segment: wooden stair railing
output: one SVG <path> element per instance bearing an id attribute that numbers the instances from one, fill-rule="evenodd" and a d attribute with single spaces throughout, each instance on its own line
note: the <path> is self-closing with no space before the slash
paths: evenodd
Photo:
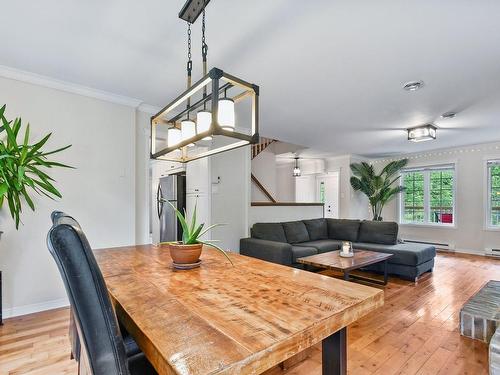
<path id="1" fill-rule="evenodd" d="M 260 137 L 260 141 L 258 144 L 252 145 L 252 159 L 253 159 L 257 156 L 263 151 L 271 144 L 276 141 L 273 139 L 266 138 L 264 137 Z"/>
<path id="2" fill-rule="evenodd" d="M 252 172 L 251 177 L 252 180 L 273 204 L 277 202 L 274 198 L 260 182 L 254 175 Z"/>

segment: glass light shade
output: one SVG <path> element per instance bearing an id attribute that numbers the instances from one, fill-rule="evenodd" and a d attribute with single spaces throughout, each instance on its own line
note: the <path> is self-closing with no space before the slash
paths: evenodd
<path id="1" fill-rule="evenodd" d="M 410 141 L 417 142 L 432 140 L 436 139 L 436 128 L 432 125 L 425 125 L 425 126 L 409 129 L 408 130 L 408 138 Z"/>
<path id="2" fill-rule="evenodd" d="M 212 122 L 212 113 L 209 111 L 204 110 L 198 112 L 196 121 L 197 125 L 197 134 L 205 132 L 209 130 Z M 202 139 L 203 140 L 211 140 L 212 138 L 211 136 L 207 136 Z"/>
<path id="3" fill-rule="evenodd" d="M 299 177 L 301 175 L 301 171 L 300 168 L 296 167 L 293 170 L 293 176 L 295 177 Z"/>
<path id="4" fill-rule="evenodd" d="M 169 130 L 168 128 L 167 139 L 167 145 L 168 147 L 172 147 L 180 143 L 181 139 L 181 130 L 177 128 L 170 128 Z"/>
<path id="5" fill-rule="evenodd" d="M 233 99 L 224 98 L 223 99 L 219 99 L 218 104 L 218 122 L 220 126 L 226 130 L 234 130 L 235 126 L 235 105 Z"/>
<path id="6" fill-rule="evenodd" d="M 196 125 L 194 121 L 189 119 L 186 119 L 181 121 L 181 137 L 183 141 L 190 138 L 195 136 L 196 134 Z M 194 144 L 189 144 L 188 147 L 194 146 Z"/>

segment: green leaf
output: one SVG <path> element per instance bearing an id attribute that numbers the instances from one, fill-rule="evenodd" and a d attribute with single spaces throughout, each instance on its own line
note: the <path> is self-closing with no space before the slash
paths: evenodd
<path id="1" fill-rule="evenodd" d="M 24 180 L 25 168 L 23 166 L 19 166 L 21 167 L 18 167 L 18 174 L 17 178 L 20 183 Z"/>
<path id="2" fill-rule="evenodd" d="M 204 235 L 205 233 L 214 228 L 218 226 L 222 226 L 226 224 L 214 224 L 212 225 L 211 225 L 203 230 L 203 231 L 199 233 L 198 237 L 200 237 Z"/>
<path id="3" fill-rule="evenodd" d="M 220 247 L 214 244 L 210 243 L 206 241 L 198 240 L 198 243 L 202 243 L 203 244 L 214 248 L 223 254 L 226 258 L 231 264 L 233 266 L 235 265 L 229 257 L 227 253 Z"/>
<path id="4" fill-rule="evenodd" d="M 48 140 L 51 137 L 52 133 L 49 133 L 40 141 L 34 145 L 32 147 L 28 155 L 31 156 L 45 144 Z"/>
<path id="5" fill-rule="evenodd" d="M 38 155 L 43 156 L 45 156 L 53 154 L 58 153 L 67 149 L 73 146 L 71 144 L 64 147 L 47 152 L 45 152 Z"/>
<path id="6" fill-rule="evenodd" d="M 28 153 L 29 147 L 28 149 L 29 133 L 29 123 L 26 128 L 23 144 L 22 149 L 20 161 L 20 164 L 23 164 L 26 157 Z"/>
<path id="7" fill-rule="evenodd" d="M 198 228 L 190 233 L 190 236 L 188 240 L 188 244 L 192 244 L 197 243 L 197 240 L 202 229 L 204 225 L 205 224 L 200 224 Z"/>
<path id="8" fill-rule="evenodd" d="M 0 196 L 2 196 L 2 197 L 7 193 L 9 185 L 4 181 L 1 185 L 0 183 Z"/>
<path id="9" fill-rule="evenodd" d="M 191 226 L 190 231 L 193 232 L 195 228 L 196 224 L 196 216 L 197 206 L 197 202 L 196 200 L 192 216 L 191 222 Z"/>
<path id="10" fill-rule="evenodd" d="M 183 242 L 185 245 L 189 238 L 189 228 L 186 221 L 184 216 L 182 214 L 171 202 L 167 200 L 162 200 L 167 203 L 171 206 L 175 213 L 180 223 L 183 230 Z"/>
<path id="11" fill-rule="evenodd" d="M 22 191 L 22 193 L 23 195 L 30 208 L 33 210 L 31 211 L 35 211 L 35 207 L 33 202 L 29 195 L 28 194 L 24 188 Z"/>

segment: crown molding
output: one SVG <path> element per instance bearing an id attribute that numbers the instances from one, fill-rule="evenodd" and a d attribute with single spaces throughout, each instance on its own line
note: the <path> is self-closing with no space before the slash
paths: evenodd
<path id="1" fill-rule="evenodd" d="M 148 104 L 142 103 L 138 106 L 137 105 L 137 110 L 148 114 L 154 115 L 158 113 L 161 109 L 161 107 L 153 106 Z"/>
<path id="2" fill-rule="evenodd" d="M 11 79 L 58 90 L 97 99 L 121 105 L 138 108 L 142 105 L 149 107 L 141 100 L 120 95 L 111 93 L 77 84 L 60 80 L 50 77 L 37 74 L 1 65 L 0 66 L 0 77 Z"/>

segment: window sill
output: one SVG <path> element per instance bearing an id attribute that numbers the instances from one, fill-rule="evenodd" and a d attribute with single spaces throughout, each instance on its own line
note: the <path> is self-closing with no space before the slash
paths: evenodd
<path id="1" fill-rule="evenodd" d="M 407 227 L 425 228 L 442 229 L 455 229 L 457 228 L 456 224 L 437 224 L 421 223 L 423 224 L 415 223 L 399 223 L 400 226 Z"/>
<path id="2" fill-rule="evenodd" d="M 488 226 L 488 227 L 483 228 L 483 232 L 484 231 L 499 232 L 500 230 L 500 226 L 496 227 L 492 226 Z"/>

